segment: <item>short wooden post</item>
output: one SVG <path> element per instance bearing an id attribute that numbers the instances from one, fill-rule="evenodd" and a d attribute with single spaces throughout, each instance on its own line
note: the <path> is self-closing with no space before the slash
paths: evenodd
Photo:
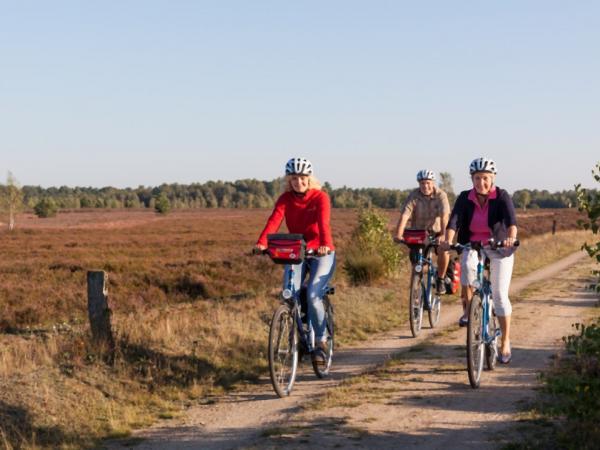
<path id="1" fill-rule="evenodd" d="M 555 235 L 556 231 L 556 227 L 557 223 L 556 219 L 553 219 L 552 228 L 552 235 Z"/>
<path id="2" fill-rule="evenodd" d="M 93 341 L 103 350 L 108 350 L 111 358 L 114 352 L 115 345 L 111 325 L 111 311 L 109 307 L 107 285 L 108 276 L 106 272 L 102 271 L 87 271 L 88 302 L 88 310 L 91 327 Z"/>

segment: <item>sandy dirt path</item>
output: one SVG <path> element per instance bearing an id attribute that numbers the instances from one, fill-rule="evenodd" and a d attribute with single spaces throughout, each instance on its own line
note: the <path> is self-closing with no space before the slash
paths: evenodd
<path id="1" fill-rule="evenodd" d="M 473 391 L 469 386 L 465 369 L 465 332 L 454 324 L 462 311 L 458 304 L 444 305 L 440 325 L 433 330 L 424 329 L 419 338 L 412 338 L 407 328 L 378 336 L 362 345 L 336 352 L 332 377 L 326 380 L 316 380 L 309 363 L 303 365 L 292 397 L 282 399 L 275 397 L 268 379 L 246 392 L 233 393 L 218 399 L 212 404 L 190 408 L 182 419 L 160 422 L 149 429 L 137 431 L 133 440 L 107 443 L 105 448 L 116 449 L 134 446 L 139 449 L 212 449 L 281 447 L 324 448 L 396 448 L 400 446 L 427 448 L 462 448 L 474 446 L 492 448 L 504 439 L 500 432 L 512 423 L 520 405 L 533 395 L 537 374 L 560 347 L 560 338 L 571 331 L 570 324 L 582 317 L 595 302 L 594 297 L 580 291 L 590 267 L 583 253 L 578 253 L 513 282 L 511 295 L 515 298 L 523 296 L 524 289 L 538 282 L 535 296 L 526 295 L 514 304 L 513 349 L 514 359 L 511 364 L 483 374 L 482 388 Z M 325 391 L 328 399 L 319 403 Z M 376 369 L 386 362 L 385 369 Z"/>

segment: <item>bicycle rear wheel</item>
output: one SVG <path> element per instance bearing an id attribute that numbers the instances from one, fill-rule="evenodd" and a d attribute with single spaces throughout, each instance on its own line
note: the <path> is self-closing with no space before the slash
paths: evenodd
<path id="1" fill-rule="evenodd" d="M 482 319 L 483 309 L 482 300 L 479 293 L 475 293 L 471 301 L 469 312 L 469 321 L 467 327 L 467 361 L 469 382 L 472 388 L 478 388 L 480 384 L 480 380 L 484 359 L 484 352 L 485 348 L 482 335 Z"/>
<path id="2" fill-rule="evenodd" d="M 497 362 L 498 352 L 498 320 L 492 309 L 491 298 L 489 298 L 490 317 L 488 321 L 487 328 L 488 335 L 491 339 L 490 343 L 486 343 L 485 350 L 486 365 L 488 370 L 494 370 Z"/>
<path id="3" fill-rule="evenodd" d="M 422 274 L 414 272 L 411 279 L 409 305 L 409 316 L 410 326 L 413 337 L 417 337 L 421 330 L 423 311 L 425 290 L 422 281 Z"/>
<path id="4" fill-rule="evenodd" d="M 430 297 L 430 308 L 428 312 L 429 323 L 431 328 L 435 327 L 439 321 L 441 313 L 441 300 L 440 296 L 436 293 L 432 293 Z M 433 287 L 432 290 L 433 292 Z"/>
<path id="5" fill-rule="evenodd" d="M 333 306 L 327 298 L 324 298 L 323 301 L 325 309 L 325 317 L 327 333 L 327 346 L 325 364 L 318 364 L 313 358 L 312 363 L 314 372 L 318 378 L 323 378 L 329 375 L 332 362 L 334 347 L 334 315 Z"/>
<path id="6" fill-rule="evenodd" d="M 274 313 L 270 326 L 268 356 L 269 362 L 270 376 L 274 390 L 279 397 L 289 396 L 293 388 L 296 376 L 298 364 L 298 333 L 294 317 L 293 310 L 287 305 L 280 305 Z"/>

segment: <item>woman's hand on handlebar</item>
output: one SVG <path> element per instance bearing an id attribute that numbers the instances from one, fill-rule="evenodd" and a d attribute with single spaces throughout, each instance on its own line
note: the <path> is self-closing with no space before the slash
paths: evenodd
<path id="1" fill-rule="evenodd" d="M 517 238 L 509 237 L 502 241 L 502 246 L 505 247 L 509 247 L 518 246 L 519 244 L 519 242 Z"/>
<path id="2" fill-rule="evenodd" d="M 327 246 L 320 246 L 317 250 L 317 254 L 320 256 L 324 256 L 329 254 L 331 253 L 331 249 Z"/>
<path id="3" fill-rule="evenodd" d="M 263 245 L 257 244 L 256 244 L 252 250 L 252 254 L 262 254 L 266 251 L 267 247 Z"/>

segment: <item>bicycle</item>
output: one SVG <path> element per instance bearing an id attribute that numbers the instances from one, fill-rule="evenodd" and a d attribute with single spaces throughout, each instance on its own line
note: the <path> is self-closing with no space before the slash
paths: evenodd
<path id="1" fill-rule="evenodd" d="M 471 387 L 475 389 L 480 386 L 481 377 L 484 361 L 488 370 L 495 370 L 498 354 L 498 338 L 501 334 L 493 307 L 491 283 L 489 279 L 489 259 L 484 257 L 484 250 L 488 249 L 493 250 L 503 247 L 502 242 L 496 242 L 491 238 L 485 246 L 479 242 L 473 242 L 466 244 L 451 244 L 450 249 L 460 252 L 467 250 L 476 250 L 478 255 L 477 276 L 473 285 L 475 289 L 471 301 L 468 314 L 467 335 L 467 371 Z M 514 245 L 518 246 L 520 241 L 516 240 Z"/>
<path id="2" fill-rule="evenodd" d="M 270 326 L 268 352 L 270 378 L 274 389 L 279 397 L 289 396 L 292 392 L 296 377 L 299 363 L 304 355 L 312 355 L 315 350 L 314 339 L 314 333 L 307 314 L 306 286 L 298 287 L 294 285 L 294 266 L 309 258 L 317 258 L 316 252 L 309 250 L 305 250 L 305 243 L 301 234 L 273 234 L 268 236 L 268 248 L 261 253 L 268 254 L 273 261 L 278 264 L 285 264 L 287 284 L 280 293 L 281 304 L 274 312 Z M 328 376 L 332 365 L 334 346 L 334 309 L 328 297 L 336 292 L 333 286 L 326 287 L 323 297 L 327 335 L 327 344 L 325 354 L 325 365 L 312 358 L 312 366 L 316 376 L 322 378 Z"/>
<path id="3" fill-rule="evenodd" d="M 435 292 L 435 283 L 438 276 L 437 268 L 433 260 L 433 254 L 438 245 L 436 235 L 426 230 L 418 230 L 405 230 L 401 243 L 405 244 L 412 252 L 416 252 L 414 260 L 411 260 L 412 268 L 409 296 L 409 319 L 411 332 L 414 338 L 421 332 L 423 311 L 427 310 L 430 327 L 434 328 L 439 321 L 441 313 L 441 296 Z"/>

